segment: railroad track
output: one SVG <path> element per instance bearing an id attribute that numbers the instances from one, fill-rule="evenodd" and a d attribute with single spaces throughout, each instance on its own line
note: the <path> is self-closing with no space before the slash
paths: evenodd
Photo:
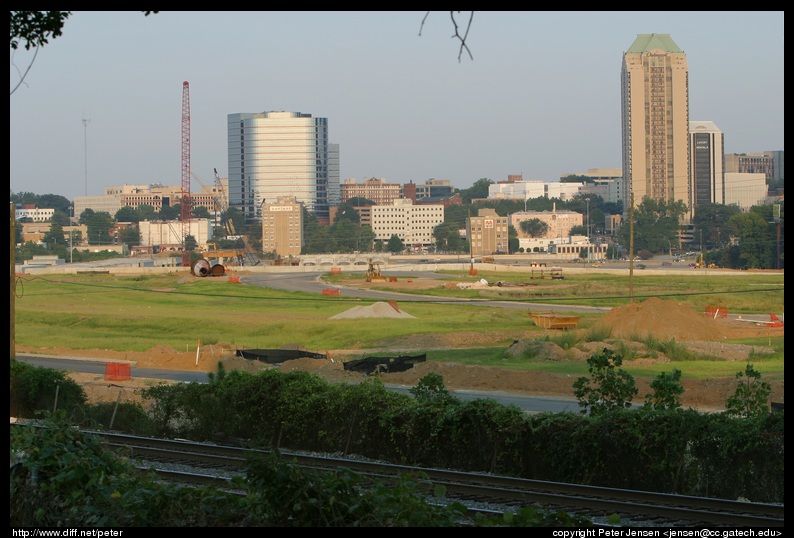
<path id="1" fill-rule="evenodd" d="M 413 467 L 355 459 L 280 451 L 282 458 L 308 471 L 325 472 L 346 469 L 369 480 L 385 483 L 406 474 L 418 476 L 431 487 L 443 485 L 448 499 L 505 506 L 504 510 L 537 504 L 548 511 L 562 511 L 604 521 L 611 514 L 618 515 L 623 526 L 692 527 L 748 527 L 759 528 L 782 527 L 784 523 L 784 505 L 686 496 L 515 478 L 486 474 Z M 104 439 L 110 448 L 124 453 L 130 458 L 147 462 L 145 467 L 156 470 L 163 479 L 232 489 L 231 474 L 243 475 L 247 455 L 258 453 L 268 457 L 270 451 L 192 442 L 184 440 L 169 440 L 101 432 L 90 432 Z M 173 463 L 190 471 L 173 471 Z"/>

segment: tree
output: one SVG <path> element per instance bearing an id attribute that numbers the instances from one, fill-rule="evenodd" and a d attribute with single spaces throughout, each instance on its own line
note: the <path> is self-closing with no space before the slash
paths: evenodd
<path id="1" fill-rule="evenodd" d="M 139 211 L 137 209 L 130 206 L 124 206 L 117 211 L 115 215 L 115 220 L 118 222 L 128 222 L 137 223 L 141 220 Z"/>
<path id="2" fill-rule="evenodd" d="M 184 239 L 184 247 L 186 251 L 192 252 L 197 248 L 198 244 L 196 238 L 192 235 L 186 235 Z"/>
<path id="3" fill-rule="evenodd" d="M 43 242 L 47 244 L 48 249 L 52 249 L 58 245 L 65 245 L 68 243 L 64 236 L 63 228 L 59 223 L 52 222 L 49 230 L 43 237 Z"/>
<path id="4" fill-rule="evenodd" d="M 623 361 L 622 357 L 605 347 L 603 350 L 593 355 L 587 360 L 590 377 L 580 377 L 573 383 L 574 395 L 578 400 L 578 404 L 582 409 L 580 413 L 594 415 L 618 409 L 630 408 L 633 397 L 638 393 L 634 379 L 630 374 L 620 368 Z"/>
<path id="5" fill-rule="evenodd" d="M 376 205 L 374 201 L 363 197 L 353 197 L 348 199 L 345 203 L 351 205 L 349 206 L 358 207 L 369 206 Z"/>
<path id="6" fill-rule="evenodd" d="M 756 212 L 752 212 L 736 214 L 729 218 L 728 223 L 732 231 L 739 239 L 739 247 L 740 269 L 771 268 L 776 266 L 775 242 L 770 241 L 769 224 L 761 215 Z"/>
<path id="7" fill-rule="evenodd" d="M 729 220 L 733 215 L 740 214 L 741 210 L 738 205 L 729 205 L 708 203 L 700 204 L 695 207 L 695 213 L 692 221 L 697 231 L 702 231 L 704 241 L 707 246 L 712 246 L 716 248 L 721 248 L 729 243 L 730 235 Z"/>
<path id="8" fill-rule="evenodd" d="M 139 228 L 136 224 L 135 226 L 126 227 L 120 230 L 119 235 L 119 242 L 125 244 L 129 248 L 135 245 L 141 245 L 141 237 Z"/>
<path id="9" fill-rule="evenodd" d="M 213 221 L 214 217 L 206 206 L 201 205 L 192 208 L 192 217 L 200 219 L 209 219 Z"/>
<path id="10" fill-rule="evenodd" d="M 141 204 L 136 207 L 138 212 L 139 220 L 138 222 L 143 221 L 153 221 L 158 219 L 158 215 L 153 206 L 149 204 Z"/>
<path id="11" fill-rule="evenodd" d="M 445 221 L 434 228 L 433 235 L 437 251 L 443 251 L 447 253 L 454 252 L 460 252 L 462 249 L 462 239 L 461 239 L 458 226 L 450 222 Z"/>
<path id="12" fill-rule="evenodd" d="M 345 220 L 353 223 L 357 225 L 360 224 L 360 216 L 357 210 L 349 202 L 345 202 L 339 206 L 336 214 L 335 223 Z"/>
<path id="13" fill-rule="evenodd" d="M 667 372 L 662 372 L 650 383 L 650 387 L 655 392 L 646 394 L 646 398 L 645 407 L 657 410 L 667 410 L 678 409 L 681 407 L 680 398 L 684 391 L 680 381 L 682 372 L 675 367 L 669 375 Z"/>
<path id="14" fill-rule="evenodd" d="M 472 203 L 472 199 L 487 198 L 489 193 L 489 186 L 495 183 L 487 178 L 481 178 L 475 182 L 472 186 L 466 189 L 462 189 L 460 193 L 464 203 L 468 204 Z"/>
<path id="15" fill-rule="evenodd" d="M 386 247 L 389 252 L 396 254 L 405 250 L 405 246 L 403 241 L 397 234 L 393 234 L 389 240 Z"/>
<path id="16" fill-rule="evenodd" d="M 771 387 L 769 383 L 760 381 L 761 373 L 755 370 L 752 364 L 748 363 L 744 372 L 739 372 L 735 375 L 739 382 L 735 392 L 728 400 L 726 406 L 726 414 L 742 417 L 747 417 L 758 414 L 767 412 L 767 404 L 771 391 Z M 742 381 L 743 376 L 746 380 Z"/>
<path id="17" fill-rule="evenodd" d="M 109 242 L 110 238 L 109 231 L 114 227 L 114 220 L 107 212 L 95 212 L 90 209 L 86 209 L 80 216 L 79 223 L 87 226 L 88 234 L 88 244 L 105 244 Z"/>
<path id="18" fill-rule="evenodd" d="M 520 227 L 523 232 L 534 238 L 539 237 L 544 237 L 548 230 L 548 224 L 540 219 L 536 218 L 525 220 L 520 221 Z"/>
<path id="19" fill-rule="evenodd" d="M 677 242 L 681 219 L 688 209 L 681 200 L 673 201 L 658 200 L 645 196 L 642 201 L 634 211 L 634 250 L 648 250 L 652 252 L 667 252 L 671 243 Z M 617 240 L 624 249 L 628 250 L 630 243 L 631 226 L 627 219 L 620 228 L 617 235 Z"/>
<path id="20" fill-rule="evenodd" d="M 586 236 L 587 234 L 586 226 L 584 225 L 576 225 L 571 227 L 569 231 L 569 235 L 573 236 L 574 235 L 579 235 Z"/>
<path id="21" fill-rule="evenodd" d="M 160 220 L 166 221 L 171 220 L 178 220 L 181 216 L 181 204 L 177 203 L 171 206 L 165 205 L 162 206 L 158 216 Z"/>

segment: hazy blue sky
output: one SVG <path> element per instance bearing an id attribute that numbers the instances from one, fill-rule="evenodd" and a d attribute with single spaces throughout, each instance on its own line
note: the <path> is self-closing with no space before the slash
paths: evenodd
<path id="1" fill-rule="evenodd" d="M 213 168 L 227 176 L 226 122 L 228 113 L 285 110 L 328 118 L 331 141 L 340 144 L 341 178 L 383 178 L 394 183 L 424 183 L 428 178 L 449 179 L 457 188 L 467 188 L 480 178 L 502 181 L 510 174 L 523 174 L 524 180 L 557 180 L 560 175 L 621 166 L 620 79 L 622 56 L 640 33 L 667 33 L 688 56 L 690 120 L 711 120 L 724 132 L 726 153 L 783 150 L 784 12 L 475 12 L 468 40 L 473 60 L 464 53 L 460 60 L 449 12 L 431 12 L 420 34 L 423 11 L 381 12 L 163 12 L 147 17 L 136 11 L 74 12 L 66 22 L 63 35 L 41 48 L 23 84 L 10 96 L 10 191 L 67 196 L 99 195 L 106 186 L 129 184 L 181 184 L 182 84 L 190 82 L 191 170 L 209 186 L 214 180 Z M 21 50 L 10 54 L 10 83 L 13 90 L 33 55 Z M 465 30 L 468 11 L 458 16 Z"/>

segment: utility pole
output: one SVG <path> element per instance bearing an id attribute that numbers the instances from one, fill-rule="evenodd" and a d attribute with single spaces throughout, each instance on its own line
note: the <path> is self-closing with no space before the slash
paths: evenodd
<path id="1" fill-rule="evenodd" d="M 630 198 L 629 220 L 630 232 L 629 259 L 629 267 L 630 271 L 629 276 L 629 287 L 630 303 L 633 303 L 633 281 L 634 259 L 634 196 L 632 191 Z"/>
<path id="2" fill-rule="evenodd" d="M 85 185 L 85 196 L 88 196 L 88 184 L 87 161 L 87 126 L 90 121 L 90 117 L 88 120 L 84 115 L 82 121 L 84 128 L 84 163 Z"/>
<path id="3" fill-rule="evenodd" d="M 10 204 L 10 358 L 12 362 L 16 359 L 15 354 L 15 273 L 15 231 L 16 227 L 15 216 L 15 205 L 13 201 Z"/>

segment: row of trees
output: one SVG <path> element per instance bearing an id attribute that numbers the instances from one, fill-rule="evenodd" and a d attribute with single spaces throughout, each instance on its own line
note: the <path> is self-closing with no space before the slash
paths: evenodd
<path id="1" fill-rule="evenodd" d="M 697 207 L 694 217 L 696 250 L 707 250 L 706 261 L 722 267 L 742 269 L 765 268 L 783 268 L 783 221 L 774 219 L 770 205 L 756 206 L 745 213 L 736 205 L 702 204 Z M 567 200 L 540 197 L 526 200 L 487 200 L 489 179 L 483 178 L 467 189 L 459 190 L 464 205 L 451 205 L 444 209 L 444 222 L 436 227 L 433 233 L 435 251 L 449 253 L 468 253 L 469 244 L 459 231 L 466 226 L 467 219 L 483 208 L 492 208 L 502 216 L 524 211 L 550 211 L 554 208 L 582 213 L 589 212 L 590 234 L 585 226 L 575 226 L 570 230 L 571 235 L 605 235 L 605 215 L 622 213 L 622 205 L 606 202 L 597 195 L 579 195 Z M 396 234 L 387 241 L 376 241 L 372 227 L 360 225 L 360 216 L 354 207 L 375 204 L 370 200 L 356 197 L 338 207 L 336 220 L 328 226 L 320 225 L 315 216 L 304 210 L 304 254 L 380 251 L 401 252 L 408 247 Z M 681 201 L 670 202 L 644 198 L 634 211 L 634 252 L 665 253 L 681 247 L 679 237 L 682 220 L 688 209 Z M 78 221 L 88 227 L 88 244 L 109 244 L 113 239 L 110 234 L 116 222 L 129 222 L 135 224 L 143 220 L 178 220 L 181 213 L 179 203 L 156 212 L 152 206 L 123 207 L 112 217 L 106 213 L 85 210 Z M 26 193 L 12 194 L 11 201 L 55 208 L 51 229 L 44 240 L 49 250 L 66 250 L 68 243 L 61 228 L 69 223 L 70 201 L 62 196 Z M 243 214 L 233 207 L 220 214 L 220 222 L 214 231 L 214 241 L 222 241 L 226 234 L 225 222 L 230 219 L 254 251 L 261 251 L 261 228 L 258 223 L 246 223 Z M 628 251 L 632 227 L 625 223 L 614 236 L 615 247 L 610 252 Z M 521 222 L 521 231 L 535 237 L 544 236 L 548 226 L 538 218 Z M 131 246 L 141 243 L 137 225 L 120 230 L 118 240 Z M 510 226 L 508 247 L 510 252 L 518 252 L 518 231 Z M 199 206 L 192 210 L 194 218 L 214 218 L 210 208 Z M 84 240 L 80 234 L 71 239 L 77 244 Z"/>

